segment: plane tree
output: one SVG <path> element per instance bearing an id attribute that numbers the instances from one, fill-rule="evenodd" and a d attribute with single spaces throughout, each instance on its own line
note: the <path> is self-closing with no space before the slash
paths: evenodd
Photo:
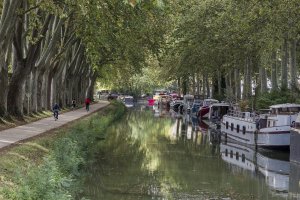
<path id="1" fill-rule="evenodd" d="M 166 17 L 161 6 L 148 1 L 134 2 L 127 2 L 116 0 L 111 1 L 105 0 L 92 0 L 34 1 L 22 0 L 18 1 L 8 0 L 3 0 L 1 9 L 0 32 L 1 57 L 0 70 L 0 116 L 10 115 L 19 116 L 48 109 L 56 102 L 63 107 L 69 104 L 74 99 L 81 104 L 86 96 L 92 98 L 94 86 L 97 79 L 105 78 L 107 74 L 115 74 L 120 72 L 123 76 L 127 70 L 129 77 L 141 71 L 149 54 L 158 54 L 164 39 L 165 21 Z"/>
<path id="2" fill-rule="evenodd" d="M 284 2 L 264 1 L 253 0 L 249 1 L 238 1 L 234 0 L 216 1 L 206 0 L 204 1 L 176 2 L 171 5 L 175 8 L 173 15 L 178 12 L 168 46 L 168 50 L 165 55 L 166 67 L 170 73 L 166 74 L 167 76 L 177 78 L 181 77 L 181 80 L 189 81 L 188 85 L 192 86 L 192 92 L 194 89 L 194 77 L 198 77 L 197 81 L 203 86 L 207 85 L 215 94 L 225 91 L 227 98 L 231 95 L 238 101 L 241 97 L 247 99 L 252 96 L 253 89 L 259 90 L 262 94 L 266 93 L 268 89 L 267 81 L 271 81 L 273 90 L 280 88 L 298 88 L 297 77 L 298 72 L 297 61 L 297 46 L 299 27 L 299 15 L 297 11 L 299 8 L 299 2 L 295 1 Z M 170 66 L 172 60 L 177 61 Z M 224 77 L 226 84 L 222 84 Z M 213 90 L 213 85 L 218 86 Z M 243 88 L 243 94 L 241 94 L 241 88 Z M 279 70 L 279 65 L 281 65 L 281 70 Z M 205 96 L 210 95 L 206 92 Z"/>

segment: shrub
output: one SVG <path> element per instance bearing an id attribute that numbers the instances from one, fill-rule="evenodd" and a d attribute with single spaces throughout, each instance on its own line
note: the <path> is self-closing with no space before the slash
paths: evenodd
<path id="1" fill-rule="evenodd" d="M 265 109 L 272 105 L 286 103 L 296 103 L 295 93 L 294 95 L 291 91 L 292 90 L 278 90 L 280 91 L 275 91 L 268 93 L 261 94 L 257 99 L 257 108 L 260 109 Z"/>

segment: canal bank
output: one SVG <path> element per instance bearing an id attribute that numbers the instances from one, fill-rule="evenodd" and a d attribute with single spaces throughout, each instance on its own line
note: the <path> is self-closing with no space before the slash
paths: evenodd
<path id="1" fill-rule="evenodd" d="M 93 145 L 95 141 L 104 139 L 107 127 L 122 116 L 125 111 L 124 105 L 113 103 L 96 113 L 67 127 L 58 129 L 48 134 L 43 135 L 43 137 L 38 137 L 21 145 L 2 151 L 1 156 L 0 170 L 1 176 L 1 199 L 74 199 L 76 195 L 80 192 L 80 184 L 79 180 L 83 167 L 87 161 L 89 150 Z"/>

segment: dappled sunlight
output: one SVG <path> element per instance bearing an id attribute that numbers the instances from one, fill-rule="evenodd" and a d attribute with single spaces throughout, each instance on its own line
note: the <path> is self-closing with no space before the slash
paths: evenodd
<path id="1" fill-rule="evenodd" d="M 2 122 L 7 126 L 12 126 L 16 125 L 15 121 L 13 120 L 8 120 L 4 118 L 0 118 L 1 122 Z"/>
<path id="2" fill-rule="evenodd" d="M 50 152 L 48 151 L 50 150 L 46 148 L 41 145 L 40 145 L 36 143 L 30 142 L 25 142 L 27 143 L 23 143 L 23 145 L 33 147 L 38 150 L 40 150 L 46 153 Z"/>
<path id="3" fill-rule="evenodd" d="M 8 156 L 9 155 L 15 156 L 23 160 L 27 161 L 30 160 L 26 157 L 18 153 L 14 152 L 8 152 Z"/>

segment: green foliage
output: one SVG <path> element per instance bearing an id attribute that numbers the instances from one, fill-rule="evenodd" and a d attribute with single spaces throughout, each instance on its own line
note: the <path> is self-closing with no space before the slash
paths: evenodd
<path id="1" fill-rule="evenodd" d="M 86 48 L 86 53 L 89 60 L 96 70 L 99 70 L 99 73 L 103 79 L 111 74 L 117 75 L 119 73 L 131 76 L 137 73 L 141 69 L 149 54 L 154 53 L 158 53 L 160 47 L 164 40 L 166 19 L 163 10 L 155 4 L 150 3 L 150 1 L 146 1 L 134 2 L 134 6 L 119 0 L 105 1 L 95 1 L 91 0 L 87 1 L 77 0 L 77 4 L 72 3 L 75 7 L 75 21 L 76 33 L 82 40 Z"/>
<path id="2" fill-rule="evenodd" d="M 299 37 L 299 12 L 297 13 L 300 7 L 299 1 L 294 0 L 288 1 L 275 1 L 268 0 L 264 1 L 254 0 L 245 1 L 227 0 L 210 0 L 196 1 L 198 0 L 184 1 L 176 0 L 169 3 L 170 11 L 170 15 L 174 16 L 173 21 L 173 27 L 169 34 L 168 41 L 162 64 L 165 68 L 165 77 L 174 79 L 197 74 L 208 76 L 210 80 L 215 81 L 215 72 L 218 71 L 225 74 L 237 68 L 241 68 L 241 74 L 245 64 L 245 60 L 251 58 L 251 71 L 250 78 L 254 78 L 253 74 L 259 71 L 258 66 L 263 66 L 267 69 L 271 66 L 270 57 L 272 52 L 276 51 L 281 52 L 280 48 L 283 38 L 295 39 Z"/>
<path id="3" fill-rule="evenodd" d="M 241 111 L 246 112 L 244 111 L 249 111 L 250 105 L 249 101 L 247 100 L 243 100 L 239 102 L 239 106 L 241 110 Z"/>
<path id="4" fill-rule="evenodd" d="M 4 191 L 4 196 L 8 199 L 28 200 L 39 199 L 55 200 L 59 199 L 64 200 L 72 199 L 70 194 L 68 190 L 73 179 L 71 179 L 62 174 L 58 167 L 57 162 L 53 157 L 45 158 L 44 164 L 38 167 L 31 165 L 27 171 L 26 174 L 19 172 L 16 177 L 17 184 L 12 190 L 6 189 Z"/>
<path id="5" fill-rule="evenodd" d="M 25 169 L 21 164 L 16 170 L 18 174 L 12 178 L 13 185 L 10 184 L 2 189 L 3 196 L 7 199 L 30 200 L 38 199 L 57 200 L 57 199 L 62 200 L 73 199 L 80 191 L 80 182 L 78 182 L 82 167 L 84 166 L 87 161 L 89 150 L 90 152 L 97 137 L 105 137 L 105 131 L 109 125 L 122 116 L 125 111 L 125 107 L 121 104 L 114 102 L 112 107 L 108 109 L 105 116 L 97 114 L 87 120 L 79 123 L 73 128 L 63 137 L 59 139 L 55 142 L 54 147 L 39 166 L 35 166 L 34 164 L 29 164 Z"/>
<path id="6" fill-rule="evenodd" d="M 131 75 L 128 71 L 128 73 L 120 73 L 116 76 L 115 74 L 111 75 L 109 81 L 104 80 L 100 81 L 103 86 L 105 84 L 114 91 L 120 91 L 120 92 L 133 94 L 138 96 L 144 93 L 152 93 L 155 89 L 160 88 L 169 88 L 173 81 L 166 80 L 161 74 L 164 73 L 164 69 L 159 66 L 159 61 L 155 58 L 151 58 L 147 59 L 145 66 L 139 73 L 135 74 L 133 71 Z"/>
<path id="7" fill-rule="evenodd" d="M 269 93 L 265 93 L 260 95 L 257 99 L 257 109 L 265 109 L 269 108 L 269 106 L 277 104 L 288 103 L 295 103 L 299 102 L 299 98 L 298 100 L 295 95 L 298 95 L 289 90 L 280 90 L 278 91 L 273 91 Z"/>

